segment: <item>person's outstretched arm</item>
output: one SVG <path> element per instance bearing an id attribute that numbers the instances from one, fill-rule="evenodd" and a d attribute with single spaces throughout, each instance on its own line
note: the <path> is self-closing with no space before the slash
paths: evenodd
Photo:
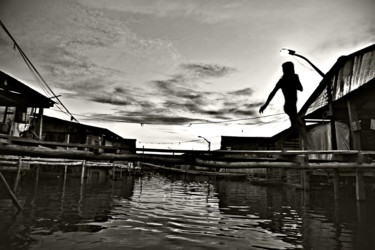
<path id="1" fill-rule="evenodd" d="M 267 99 L 267 100 L 264 105 L 263 104 L 259 110 L 259 113 L 262 114 L 265 109 L 266 109 L 268 105 L 271 101 L 278 90 L 279 87 L 278 86 L 277 84 L 276 86 L 269 95 Z"/>

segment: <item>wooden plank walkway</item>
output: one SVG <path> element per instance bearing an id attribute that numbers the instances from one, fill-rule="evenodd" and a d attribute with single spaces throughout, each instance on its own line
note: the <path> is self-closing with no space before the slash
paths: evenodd
<path id="1" fill-rule="evenodd" d="M 67 166 L 81 166 L 81 182 L 83 182 L 86 167 L 93 166 L 111 168 L 123 168 L 119 165 L 115 166 L 114 161 L 120 161 L 139 162 L 160 169 L 167 169 L 179 172 L 223 176 L 232 176 L 247 175 L 240 169 L 279 169 L 287 171 L 299 171 L 302 182 L 301 186 L 306 190 L 310 189 L 309 176 L 314 171 L 333 171 L 334 177 L 335 198 L 339 198 L 339 185 L 340 171 L 351 172 L 356 178 L 356 195 L 358 200 L 365 200 L 363 172 L 366 171 L 375 172 L 375 151 L 341 150 L 310 150 L 306 151 L 300 150 L 287 151 L 273 150 L 224 150 L 210 151 L 194 150 L 150 149 L 144 148 L 128 149 L 98 146 L 49 142 L 44 142 L 29 140 L 25 143 L 17 138 L 7 141 L 1 140 L 0 145 L 0 166 L 17 167 L 17 177 L 21 170 L 21 162 L 29 164 L 59 166 L 64 166 L 66 171 Z M 330 156 L 330 160 L 320 160 L 315 158 L 320 155 Z M 185 168 L 186 166 L 198 166 L 194 169 Z M 8 192 L 14 201 L 14 193 Z M 175 166 L 185 166 L 184 170 Z M 17 208 L 19 204 L 15 201 Z M 17 144 L 12 143 L 17 140 Z"/>

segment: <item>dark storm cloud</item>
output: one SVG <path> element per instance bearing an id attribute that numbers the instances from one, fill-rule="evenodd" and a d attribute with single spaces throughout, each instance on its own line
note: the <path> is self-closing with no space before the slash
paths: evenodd
<path id="1" fill-rule="evenodd" d="M 235 119 L 249 119 L 253 117 L 257 114 L 257 108 L 255 109 L 257 103 L 248 104 L 241 102 L 237 103 L 237 106 L 233 105 L 208 109 L 204 105 L 200 105 L 193 102 L 177 102 L 168 100 L 160 105 L 158 105 L 150 101 L 142 102 L 137 104 L 124 102 L 125 103 L 117 102 L 119 105 L 124 104 L 123 109 L 117 109 L 112 115 L 104 114 L 92 114 L 93 119 L 99 118 L 130 123 L 157 124 L 183 124 L 187 125 L 193 123 L 198 123 L 223 122 Z M 136 107 L 136 109 L 127 110 L 126 105 Z M 116 99 L 111 102 L 116 104 Z"/>
<path id="2" fill-rule="evenodd" d="M 114 105 L 116 107 L 120 107 L 125 108 L 128 106 L 132 106 L 142 108 L 148 108 L 154 106 L 149 99 L 150 96 L 153 96 L 149 93 L 145 93 L 141 89 L 134 88 L 114 87 L 113 89 L 109 88 L 108 90 L 103 90 L 90 94 L 89 97 L 90 100 L 95 102 Z"/>
<path id="3" fill-rule="evenodd" d="M 246 88 L 242 89 L 234 91 L 228 92 L 228 94 L 238 96 L 251 96 L 253 94 L 254 90 L 250 88 Z"/>
<path id="4" fill-rule="evenodd" d="M 251 102 L 250 97 L 253 91 L 248 88 L 235 91 L 224 92 L 204 91 L 195 88 L 183 87 L 168 80 L 166 81 L 156 81 L 152 82 L 158 91 L 158 98 L 153 99 L 155 92 L 150 91 L 141 96 L 137 96 L 130 90 L 122 88 L 117 88 L 111 93 L 102 94 L 92 98 L 93 101 L 115 105 L 116 112 L 110 116 L 106 115 L 107 118 L 132 123 L 176 124 L 205 123 L 237 119 L 245 119 L 250 118 L 257 114 L 257 109 L 263 103 L 257 102 Z M 94 118 L 102 115 L 93 114 Z"/>
<path id="5" fill-rule="evenodd" d="M 95 120 L 99 118 L 104 121 L 113 122 L 111 121 L 120 122 L 130 123 L 149 124 L 168 124 L 172 125 L 181 124 L 186 124 L 202 122 L 208 122 L 208 120 L 202 119 L 196 119 L 186 116 L 180 116 L 170 115 L 166 113 L 162 114 L 146 114 L 142 112 L 120 112 L 113 114 L 103 114 L 95 113 L 88 115 L 92 118 L 85 118 L 88 120 L 92 119 Z"/>
<path id="6" fill-rule="evenodd" d="M 174 80 L 167 80 L 163 81 L 159 80 L 157 81 L 153 81 L 154 86 L 160 97 L 165 100 L 164 103 L 171 107 L 175 103 L 176 105 L 187 104 L 193 102 L 198 105 L 202 105 L 205 104 L 205 97 L 211 94 L 210 92 L 200 91 L 194 88 L 187 86 L 182 86 Z"/>
<path id="7" fill-rule="evenodd" d="M 216 64 L 193 63 L 192 63 L 190 64 L 181 64 L 180 66 L 181 68 L 186 70 L 192 74 L 198 77 L 204 78 L 211 77 L 223 77 L 235 71 L 235 69 L 230 67 L 220 65 Z"/>
<path id="8" fill-rule="evenodd" d="M 134 104 L 131 101 L 127 100 L 117 99 L 119 98 L 108 96 L 102 96 L 100 97 L 92 97 L 91 100 L 95 102 L 116 105 L 126 106 Z"/>
<path id="9" fill-rule="evenodd" d="M 110 120 L 118 120 L 126 122 L 135 123 L 178 124 L 205 123 L 252 117 L 255 113 L 258 103 L 249 103 L 251 97 L 254 91 L 250 88 L 245 88 L 227 92 L 211 91 L 202 90 L 197 83 L 208 78 L 222 78 L 236 69 L 214 64 L 181 64 L 179 68 L 183 70 L 163 80 L 155 80 L 149 82 L 149 88 L 142 91 L 131 88 L 119 87 L 119 86 L 103 90 L 91 96 L 92 101 L 114 105 L 114 113 L 111 115 L 93 114 L 92 117 L 105 117 Z"/>

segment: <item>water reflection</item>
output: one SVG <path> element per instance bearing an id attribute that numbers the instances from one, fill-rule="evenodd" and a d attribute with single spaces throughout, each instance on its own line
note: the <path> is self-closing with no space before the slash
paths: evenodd
<path id="1" fill-rule="evenodd" d="M 375 244 L 373 235 L 375 218 L 373 213 L 375 206 L 373 193 L 369 192 L 369 200 L 364 203 L 357 203 L 349 190 L 344 191 L 350 195 L 335 203 L 329 190 L 312 191 L 308 196 L 302 192 L 288 188 L 255 186 L 245 181 L 234 181 L 202 177 L 170 176 L 149 173 L 141 177 L 127 176 L 120 180 L 115 181 L 98 172 L 92 173 L 82 186 L 79 178 L 46 176 L 33 171 L 22 178 L 16 194 L 25 210 L 18 214 L 10 201 L 2 190 L 0 194 L 0 249 L 125 249 L 266 249 L 373 249 Z M 7 175 L 7 178 L 11 183 L 15 176 Z"/>

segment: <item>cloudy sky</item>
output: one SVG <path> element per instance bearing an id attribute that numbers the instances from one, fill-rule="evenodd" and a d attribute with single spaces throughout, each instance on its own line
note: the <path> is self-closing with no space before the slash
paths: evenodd
<path id="1" fill-rule="evenodd" d="M 328 71 L 340 56 L 352 53 L 375 42 L 375 0 L 313 0 L 138 0 L 0 0 L 0 19 L 54 92 L 79 122 L 107 128 L 124 137 L 137 139 L 139 147 L 190 149 L 206 149 L 208 144 L 197 136 L 203 136 L 212 142 L 214 150 L 220 147 L 220 136 L 271 136 L 290 126 L 287 117 L 282 113 L 283 99 L 280 91 L 263 115 L 259 115 L 258 110 L 281 75 L 281 64 L 286 61 L 293 61 L 305 90 L 299 94 L 298 108 L 302 105 L 321 80 L 320 76 L 305 62 L 294 57 L 282 57 L 279 52 L 284 47 L 292 49 L 308 58 L 324 72 Z M 42 89 L 5 32 L 0 29 L 0 69 L 24 82 L 44 94 Z M 54 108 L 45 114 L 65 119 L 71 118 Z"/>

